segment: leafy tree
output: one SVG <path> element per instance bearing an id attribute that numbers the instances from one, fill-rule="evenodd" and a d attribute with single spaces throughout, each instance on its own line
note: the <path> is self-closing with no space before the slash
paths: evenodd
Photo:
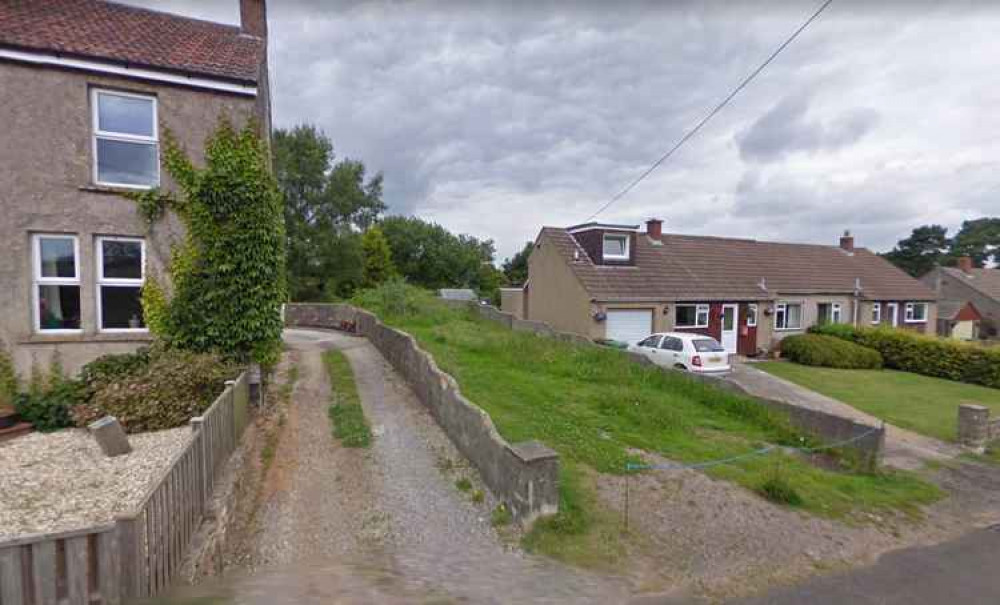
<path id="1" fill-rule="evenodd" d="M 476 289 L 481 295 L 492 298 L 499 284 L 499 271 L 492 265 L 495 252 L 493 240 L 481 240 L 468 235 L 455 235 L 439 225 L 415 217 L 391 216 L 383 219 L 379 224 L 387 239 L 392 252 L 392 258 L 399 273 L 412 284 L 431 289 L 465 287 Z"/>
<path id="2" fill-rule="evenodd" d="M 528 280 L 528 259 L 533 248 L 533 242 L 527 242 L 524 247 L 511 258 L 506 259 L 503 264 L 502 268 L 507 284 L 514 286 L 521 286 Z"/>
<path id="3" fill-rule="evenodd" d="M 363 235 L 361 244 L 363 257 L 363 283 L 366 288 L 376 287 L 395 275 L 396 271 L 392 261 L 391 251 L 386 237 L 378 227 L 372 227 Z"/>
<path id="4" fill-rule="evenodd" d="M 382 174 L 377 174 L 366 180 L 366 170 L 363 162 L 347 159 L 336 163 L 332 142 L 312 125 L 301 125 L 289 130 L 276 129 L 273 136 L 275 175 L 285 199 L 285 219 L 287 227 L 287 273 L 291 299 L 299 301 L 349 297 L 362 280 L 361 231 L 373 224 L 385 209 L 382 199 Z"/>
<path id="5" fill-rule="evenodd" d="M 150 327 L 160 337 L 176 347 L 197 352 L 217 352 L 240 362 L 255 361 L 265 366 L 274 365 L 280 353 L 282 325 L 280 310 L 286 299 L 285 276 L 285 230 L 282 197 L 268 166 L 268 150 L 256 133 L 256 125 L 250 122 L 239 132 L 225 119 L 206 142 L 204 169 L 192 164 L 169 131 L 163 134 L 163 155 L 165 167 L 179 188 L 179 197 L 155 190 L 133 196 L 148 221 L 153 222 L 168 209 L 174 211 L 185 227 L 185 241 L 175 249 L 169 267 L 173 296 L 164 296 L 167 290 L 158 286 L 145 289 L 143 303 L 157 319 Z"/>
<path id="6" fill-rule="evenodd" d="M 962 227 L 953 239 L 951 249 L 951 256 L 956 259 L 962 256 L 970 256 L 974 266 L 982 268 L 989 262 L 1000 263 L 1000 218 L 980 218 L 980 219 L 964 221 Z"/>
<path id="7" fill-rule="evenodd" d="M 909 237 L 899 241 L 891 251 L 882 256 L 914 277 L 920 277 L 932 269 L 946 259 L 950 246 L 946 228 L 939 225 L 929 225 L 915 228 Z"/>

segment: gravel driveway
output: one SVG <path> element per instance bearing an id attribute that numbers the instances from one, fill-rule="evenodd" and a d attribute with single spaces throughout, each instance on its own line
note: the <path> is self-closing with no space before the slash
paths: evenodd
<path id="1" fill-rule="evenodd" d="M 489 524 L 490 496 L 480 505 L 455 487 L 456 472 L 441 469 L 464 464 L 461 456 L 401 378 L 367 340 L 333 332 L 287 330 L 285 341 L 301 354 L 300 379 L 293 394 L 287 422 L 265 490 L 247 571 L 254 573 L 215 589 L 241 603 L 326 602 L 330 598 L 344 598 L 344 576 L 378 578 L 373 584 L 362 582 L 351 601 L 384 600 L 388 594 L 418 594 L 446 601 L 493 602 L 621 602 L 627 600 L 628 588 L 625 581 L 583 572 L 506 547 Z M 330 348 L 342 349 L 352 365 L 366 415 L 376 435 L 370 450 L 344 449 L 332 438 L 327 414 L 330 386 L 320 354 Z M 470 468 L 459 472 L 481 484 Z M 309 585 L 305 593 L 287 587 Z"/>

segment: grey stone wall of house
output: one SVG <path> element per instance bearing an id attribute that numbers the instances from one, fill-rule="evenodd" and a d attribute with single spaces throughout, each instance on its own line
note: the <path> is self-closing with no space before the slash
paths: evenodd
<path id="1" fill-rule="evenodd" d="M 982 448 L 991 442 L 1000 439 L 1000 417 L 991 418 L 990 410 L 984 406 L 973 404 L 960 404 L 958 410 L 958 440 L 960 444 L 975 448 Z"/>
<path id="2" fill-rule="evenodd" d="M 0 144 L 0 202 L 4 218 L 0 223 L 0 309 L 0 337 L 11 347 L 17 369 L 26 374 L 34 361 L 44 367 L 58 350 L 65 368 L 71 372 L 100 354 L 130 351 L 150 340 L 146 334 L 103 333 L 98 330 L 95 239 L 99 236 L 145 237 L 148 273 L 160 272 L 170 255 L 170 245 L 182 235 L 179 223 L 170 217 L 149 235 L 132 202 L 122 196 L 123 192 L 95 186 L 92 171 L 92 126 L 91 89 L 104 88 L 156 96 L 161 133 L 168 127 L 197 163 L 201 163 L 203 142 L 224 114 L 239 124 L 255 112 L 255 98 L 75 71 L 0 61 L 0 124 L 4 124 Z M 81 332 L 76 335 L 38 335 L 33 326 L 32 236 L 39 233 L 76 235 L 79 245 Z M 164 174 L 163 185 L 169 188 L 170 182 Z"/>
<path id="3" fill-rule="evenodd" d="M 432 357 L 420 348 L 412 336 L 384 325 L 371 313 L 347 305 L 291 304 L 285 307 L 285 324 L 290 327 L 338 328 L 344 320 L 357 325 L 357 333 L 367 338 L 408 382 L 418 397 L 429 409 L 434 418 L 457 447 L 474 465 L 491 491 L 509 506 L 515 518 L 524 523 L 529 523 L 539 516 L 558 512 L 559 495 L 558 488 L 559 462 L 557 453 L 537 441 L 510 445 L 497 431 L 489 415 L 462 395 L 456 381 L 438 368 Z"/>

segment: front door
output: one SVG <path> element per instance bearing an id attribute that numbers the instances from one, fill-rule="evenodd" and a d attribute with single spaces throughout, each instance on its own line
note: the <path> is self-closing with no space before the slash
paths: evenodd
<path id="1" fill-rule="evenodd" d="M 722 311 L 721 344 L 729 354 L 736 354 L 738 346 L 738 304 L 725 304 Z"/>
<path id="2" fill-rule="evenodd" d="M 887 304 L 887 312 L 889 313 L 891 324 L 894 328 L 898 326 L 898 303 L 892 302 Z"/>

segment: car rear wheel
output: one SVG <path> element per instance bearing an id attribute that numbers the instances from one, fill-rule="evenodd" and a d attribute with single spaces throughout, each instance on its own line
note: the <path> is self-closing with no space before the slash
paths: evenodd
<path id="1" fill-rule="evenodd" d="M 684 365 L 679 363 L 674 365 L 674 368 L 683 371 L 687 371 L 687 367 Z"/>

